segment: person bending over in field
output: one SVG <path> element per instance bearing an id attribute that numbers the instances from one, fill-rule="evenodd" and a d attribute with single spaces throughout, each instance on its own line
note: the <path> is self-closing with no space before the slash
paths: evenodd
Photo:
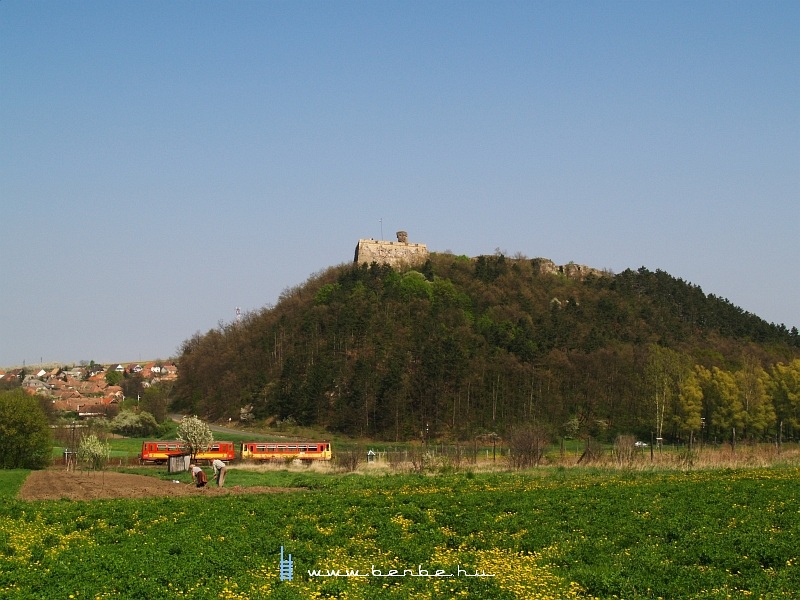
<path id="1" fill-rule="evenodd" d="M 204 487 L 207 483 L 207 477 L 204 472 L 199 466 L 192 464 L 190 467 L 192 478 L 196 482 L 196 487 L 200 488 Z"/>
<path id="2" fill-rule="evenodd" d="M 218 459 L 215 459 L 212 464 L 214 471 L 214 476 L 218 487 L 223 487 L 226 475 L 227 469 L 227 465 L 222 461 Z"/>

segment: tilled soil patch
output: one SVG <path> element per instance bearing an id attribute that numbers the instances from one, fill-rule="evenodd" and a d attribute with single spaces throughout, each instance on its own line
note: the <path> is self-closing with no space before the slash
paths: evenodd
<path id="1" fill-rule="evenodd" d="M 194 484 L 176 483 L 148 476 L 113 472 L 109 471 L 99 472 L 71 471 L 49 469 L 31 472 L 21 488 L 18 497 L 24 500 L 56 500 L 60 499 L 83 500 L 118 498 L 170 497 L 179 496 L 216 496 L 234 494 L 266 494 L 299 491 L 299 488 L 286 488 L 261 486 L 253 487 L 244 487 L 236 486 L 217 488 L 212 481 L 205 488 L 197 488 Z"/>

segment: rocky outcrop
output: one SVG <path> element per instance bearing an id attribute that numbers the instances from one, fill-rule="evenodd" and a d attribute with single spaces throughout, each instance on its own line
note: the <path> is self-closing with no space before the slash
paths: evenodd
<path id="1" fill-rule="evenodd" d="M 577 264 L 571 262 L 565 265 L 556 265 L 552 260 L 544 258 L 534 258 L 532 262 L 534 269 L 543 274 L 550 274 L 561 275 L 573 279 L 581 280 L 590 275 L 599 276 L 604 276 L 609 274 L 605 271 Z"/>

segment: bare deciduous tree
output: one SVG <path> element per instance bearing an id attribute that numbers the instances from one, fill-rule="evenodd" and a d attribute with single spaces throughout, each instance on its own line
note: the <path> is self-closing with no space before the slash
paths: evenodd
<path id="1" fill-rule="evenodd" d="M 614 443 L 614 455 L 618 464 L 629 464 L 634 460 L 636 446 L 635 445 L 636 441 L 634 436 L 627 434 L 619 434 Z"/>
<path id="2" fill-rule="evenodd" d="M 544 428 L 531 424 L 524 424 L 512 428 L 507 437 L 509 449 L 509 461 L 512 467 L 519 469 L 539 465 L 543 458 L 545 449 L 550 442 L 550 438 Z"/>
<path id="3" fill-rule="evenodd" d="M 346 472 L 355 472 L 363 460 L 364 452 L 363 448 L 359 447 L 357 448 L 337 451 L 334 458 L 334 462 L 338 468 Z"/>

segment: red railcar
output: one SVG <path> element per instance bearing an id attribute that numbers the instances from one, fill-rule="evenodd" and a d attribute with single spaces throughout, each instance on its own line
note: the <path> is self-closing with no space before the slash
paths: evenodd
<path id="1" fill-rule="evenodd" d="M 159 464 L 166 463 L 170 456 L 189 454 L 188 448 L 183 442 L 172 440 L 174 441 L 143 441 L 142 450 L 139 456 L 140 463 L 154 463 Z M 196 461 L 209 463 L 216 459 L 228 462 L 235 459 L 235 447 L 233 442 L 225 441 L 215 441 L 204 451 L 198 452 L 194 457 Z"/>
<path id="2" fill-rule="evenodd" d="M 324 460 L 331 460 L 331 443 L 326 441 L 320 442 L 242 442 L 241 456 L 242 460 L 256 460 L 265 461 L 277 459 L 298 459 L 303 461 Z"/>

